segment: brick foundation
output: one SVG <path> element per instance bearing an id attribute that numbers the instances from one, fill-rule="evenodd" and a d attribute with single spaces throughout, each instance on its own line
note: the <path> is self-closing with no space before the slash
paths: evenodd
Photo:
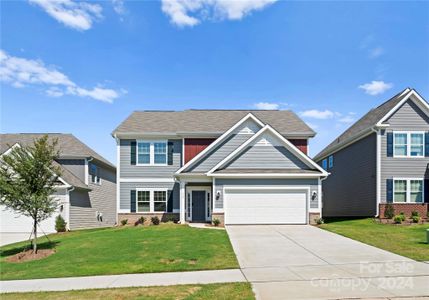
<path id="1" fill-rule="evenodd" d="M 427 218 L 428 207 L 428 203 L 418 203 L 420 204 L 414 203 L 391 203 L 394 209 L 394 214 L 397 215 L 401 213 L 402 212 L 404 213 L 406 217 L 410 217 L 412 212 L 416 211 L 418 212 L 420 217 L 425 218 Z M 379 215 L 380 218 L 385 218 L 384 214 L 385 210 L 387 204 L 380 204 L 380 208 Z"/>
<path id="2" fill-rule="evenodd" d="M 313 225 L 317 224 L 316 221 L 316 220 L 320 219 L 320 213 L 309 213 L 309 224 Z"/>
<path id="3" fill-rule="evenodd" d="M 157 216 L 160 220 L 161 222 L 165 222 L 173 220 L 176 222 L 179 220 L 179 213 L 119 213 L 118 216 L 118 222 L 119 226 L 121 224 L 121 220 L 127 219 L 128 221 L 127 225 L 134 225 L 134 224 L 140 217 L 144 217 L 145 219 L 145 225 L 150 225 L 151 223 L 151 218 Z"/>
<path id="4" fill-rule="evenodd" d="M 224 213 L 212 213 L 212 220 L 217 219 L 221 220 L 219 221 L 221 222 L 219 226 L 224 226 Z"/>

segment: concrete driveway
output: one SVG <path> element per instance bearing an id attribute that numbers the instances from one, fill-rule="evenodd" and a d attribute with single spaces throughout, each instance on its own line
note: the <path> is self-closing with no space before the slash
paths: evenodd
<path id="1" fill-rule="evenodd" d="M 259 226 L 228 226 L 227 230 L 243 273 L 247 280 L 251 282 L 256 295 L 258 299 L 331 299 L 354 298 L 380 298 L 429 296 L 429 265 L 415 261 L 341 236 L 312 226 L 300 225 L 273 225 Z"/>

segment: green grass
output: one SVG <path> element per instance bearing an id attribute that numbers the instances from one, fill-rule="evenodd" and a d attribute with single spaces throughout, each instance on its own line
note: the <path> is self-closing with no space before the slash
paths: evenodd
<path id="1" fill-rule="evenodd" d="M 56 253 L 44 259 L 20 263 L 12 263 L 4 261 L 8 256 L 18 253 L 26 243 L 21 243 L 0 247 L 0 278 L 4 280 L 80 276 L 136 273 L 205 270 L 238 268 L 238 263 L 225 230 L 198 229 L 183 225 L 163 224 L 159 226 L 141 227 L 122 227 L 103 229 L 84 230 L 60 234 L 50 235 L 50 239 L 55 243 Z M 48 243 L 41 244 L 41 248 L 49 247 Z"/>
<path id="2" fill-rule="evenodd" d="M 421 261 L 429 261 L 429 246 L 426 242 L 426 229 L 429 229 L 429 224 L 421 224 L 405 225 L 401 226 L 389 224 L 381 224 L 370 218 L 365 219 L 331 220 L 319 227 L 327 230 L 365 243 L 397 254 Z"/>
<path id="3" fill-rule="evenodd" d="M 237 300 L 247 300 L 255 299 L 249 283 L 229 283 L 225 284 L 189 285 L 182 285 L 161 287 L 125 288 L 108 289 L 86 290 L 79 290 L 63 292 L 44 292 L 22 293 L 0 294 L 1 300 L 12 300 L 25 299 L 44 300 L 67 299 L 71 300 L 86 299 L 102 300 L 107 299 L 136 299 L 183 300 L 212 299 Z"/>

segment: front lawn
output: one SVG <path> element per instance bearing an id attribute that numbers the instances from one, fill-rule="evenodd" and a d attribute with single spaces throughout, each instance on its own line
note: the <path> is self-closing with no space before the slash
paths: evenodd
<path id="1" fill-rule="evenodd" d="M 83 230 L 60 234 L 50 235 L 50 239 L 55 243 L 56 253 L 44 259 L 18 263 L 5 262 L 6 258 L 21 251 L 25 243 L 10 245 L 0 248 L 0 278 L 4 280 L 99 275 L 134 273 L 187 271 L 238 268 L 238 264 L 227 234 L 225 230 L 198 229 L 183 225 L 163 224 L 158 226 L 142 227 L 122 227 L 102 229 Z M 41 247 L 50 247 L 45 242 Z"/>
<path id="2" fill-rule="evenodd" d="M 429 261 L 429 246 L 426 242 L 426 229 L 429 229 L 429 224 L 398 225 L 386 224 L 381 224 L 371 218 L 365 219 L 343 220 L 335 220 L 329 221 L 319 227 L 327 230 L 365 243 L 397 254 L 421 261 Z"/>
<path id="3" fill-rule="evenodd" d="M 124 299 L 139 299 L 182 300 L 212 299 L 237 300 L 248 300 L 255 299 L 251 287 L 249 283 L 226 283 L 222 284 L 192 285 L 183 285 L 159 287 L 143 287 L 107 289 L 87 290 L 79 290 L 63 292 L 44 292 L 22 293 L 0 294 L 1 300 L 23 300 L 27 299 L 42 300 L 67 299 L 71 300 L 76 299 L 92 299 L 96 300 L 113 299 L 121 300 Z"/>

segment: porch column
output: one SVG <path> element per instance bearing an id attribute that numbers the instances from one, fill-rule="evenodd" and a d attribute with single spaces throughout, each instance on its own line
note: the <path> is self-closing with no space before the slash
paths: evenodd
<path id="1" fill-rule="evenodd" d="M 186 199 L 185 186 L 185 182 L 181 181 L 180 184 L 180 222 L 181 224 L 185 224 L 186 220 L 185 221 L 186 212 L 185 203 Z"/>

